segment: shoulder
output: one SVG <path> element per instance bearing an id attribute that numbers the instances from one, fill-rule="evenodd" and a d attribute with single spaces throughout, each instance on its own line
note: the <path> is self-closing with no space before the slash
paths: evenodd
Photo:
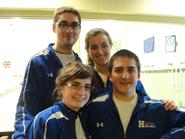
<path id="1" fill-rule="evenodd" d="M 32 60 L 36 60 L 40 58 L 45 58 L 51 55 L 55 55 L 55 50 L 53 49 L 53 45 L 55 45 L 51 43 L 48 45 L 49 46 L 41 50 L 34 54 L 31 58 Z"/>
<path id="2" fill-rule="evenodd" d="M 164 109 L 164 104 L 162 100 L 159 100 L 151 99 L 149 100 L 145 100 L 144 103 L 148 108 L 153 109 Z"/>
<path id="3" fill-rule="evenodd" d="M 99 96 L 95 98 L 90 102 L 93 103 L 98 103 L 101 102 L 99 103 L 103 102 L 107 101 L 107 100 L 110 96 L 110 94 L 109 93 L 105 93 L 105 94 Z"/>
<path id="4" fill-rule="evenodd" d="M 48 47 L 36 53 L 31 57 L 29 63 L 32 65 L 36 65 L 34 66 L 40 65 L 44 66 L 49 64 L 55 61 L 56 61 L 57 57 L 54 50 L 51 45 L 51 43 Z M 49 61 L 51 62 L 48 62 Z"/>
<path id="5" fill-rule="evenodd" d="M 163 105 L 164 104 L 163 101 L 154 99 L 149 99 L 151 100 L 145 100 L 144 103 L 147 104 L 158 104 L 161 105 L 159 104 Z"/>
<path id="6" fill-rule="evenodd" d="M 54 105 L 42 111 L 36 115 L 35 120 L 37 121 L 41 121 L 45 122 L 50 120 L 52 119 L 56 120 L 60 119 L 64 119 L 68 120 L 68 117 L 66 116 L 65 115 L 62 111 L 60 107 L 58 105 Z"/>
<path id="7" fill-rule="evenodd" d="M 42 58 L 45 58 L 52 54 L 50 49 L 46 48 L 34 54 L 31 58 L 33 61 L 36 60 L 38 60 Z"/>
<path id="8" fill-rule="evenodd" d="M 30 124 L 31 128 L 29 128 L 29 130 L 34 129 L 36 134 L 38 134 L 38 135 L 43 131 L 49 130 L 48 131 L 49 133 L 50 131 L 50 133 L 54 131 L 55 133 L 55 129 L 60 129 L 58 128 L 64 125 L 62 123 L 67 120 L 68 122 L 68 117 L 65 116 L 60 107 L 60 106 L 59 106 L 56 105 L 52 106 L 48 108 L 43 111 L 42 111 L 36 115 L 31 125 Z"/>
<path id="9" fill-rule="evenodd" d="M 144 103 L 147 105 L 152 105 L 159 106 L 163 106 L 164 104 L 162 100 L 150 99 L 146 99 L 148 100 L 144 100 Z"/>
<path id="10" fill-rule="evenodd" d="M 110 100 L 109 100 L 111 96 L 109 95 L 111 94 L 106 94 L 108 93 L 101 95 L 91 100 L 89 104 L 88 103 L 88 108 L 91 109 L 95 109 L 93 108 L 97 109 L 95 108 L 101 109 L 105 109 L 103 108 L 107 107 L 108 103 Z"/>

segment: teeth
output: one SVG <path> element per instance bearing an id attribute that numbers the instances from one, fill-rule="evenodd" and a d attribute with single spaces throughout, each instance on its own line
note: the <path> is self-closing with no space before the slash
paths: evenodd
<path id="1" fill-rule="evenodd" d="M 76 100 L 81 101 L 85 99 L 84 97 L 80 97 L 78 98 L 79 97 L 75 98 Z"/>

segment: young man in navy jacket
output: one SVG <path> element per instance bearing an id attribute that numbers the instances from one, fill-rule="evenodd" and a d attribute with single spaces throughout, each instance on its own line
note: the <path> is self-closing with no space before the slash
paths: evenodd
<path id="1" fill-rule="evenodd" d="M 109 63 L 110 79 L 113 84 L 113 88 L 110 92 L 103 95 L 92 100 L 88 107 L 89 117 L 88 121 L 89 123 L 89 135 L 93 139 L 137 139 L 159 139 L 172 128 L 180 128 L 185 125 L 185 112 L 178 110 L 170 111 L 166 111 L 164 107 L 164 103 L 159 100 L 152 100 L 146 99 L 140 91 L 136 89 L 136 85 L 140 77 L 140 63 L 138 57 L 132 52 L 128 50 L 122 49 L 114 54 L 111 58 Z M 181 138 L 175 137 L 178 139 L 185 139 L 181 137 Z"/>
<path id="2" fill-rule="evenodd" d="M 53 25 L 52 27 L 53 31 L 56 35 L 56 42 L 49 44 L 49 46 L 43 50 L 39 52 L 31 58 L 27 66 L 25 73 L 20 96 L 18 102 L 16 112 L 15 131 L 12 137 L 14 139 L 24 139 L 27 126 L 29 125 L 33 118 L 36 114 L 52 105 L 51 95 L 55 86 L 55 79 L 57 75 L 59 69 L 66 65 L 69 62 L 77 61 L 81 61 L 77 53 L 73 52 L 73 47 L 77 40 L 79 36 L 81 29 L 81 18 L 80 14 L 77 10 L 72 7 L 61 7 L 56 10 L 54 14 Z"/>

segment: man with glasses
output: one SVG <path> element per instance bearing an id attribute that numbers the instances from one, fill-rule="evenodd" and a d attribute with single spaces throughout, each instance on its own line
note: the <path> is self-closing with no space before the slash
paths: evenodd
<path id="1" fill-rule="evenodd" d="M 13 139 L 18 138 L 25 138 L 26 129 L 36 114 L 52 105 L 51 94 L 55 86 L 55 80 L 59 69 L 65 66 L 69 62 L 77 61 L 81 61 L 78 55 L 72 49 L 78 38 L 81 30 L 81 18 L 80 14 L 77 10 L 72 7 L 61 7 L 56 10 L 54 14 L 53 27 L 53 31 L 56 35 L 56 42 L 51 44 L 45 49 L 33 56 L 30 60 L 27 66 L 25 73 L 20 96 L 17 105 L 16 112 L 15 131 L 12 137 Z"/>

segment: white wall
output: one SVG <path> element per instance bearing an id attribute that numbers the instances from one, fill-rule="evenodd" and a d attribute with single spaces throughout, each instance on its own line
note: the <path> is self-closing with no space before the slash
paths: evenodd
<path id="1" fill-rule="evenodd" d="M 82 28 L 80 38 L 78 43 L 76 44 L 75 49 L 83 59 L 86 63 L 85 52 L 85 48 L 84 39 L 86 32 L 95 27 L 102 27 L 107 30 L 110 34 L 113 40 L 114 44 L 112 53 L 119 49 L 124 48 L 131 50 L 136 53 L 139 57 L 142 64 L 143 70 L 151 70 L 151 68 L 159 69 L 170 68 L 167 63 L 173 63 L 175 67 L 183 66 L 179 63 L 185 62 L 185 58 L 184 54 L 185 50 L 185 25 L 169 24 L 163 24 L 140 22 L 133 22 L 106 20 L 82 20 Z M 47 46 L 49 42 L 54 42 L 55 35 L 52 31 L 52 20 L 43 20 L 9 19 L 0 19 L 0 36 L 1 40 L 0 41 L 1 45 L 0 50 L 0 76 L 1 74 L 0 82 L 1 86 L 0 91 L 0 131 L 4 131 L 13 130 L 14 117 L 17 100 L 20 93 L 20 84 L 22 80 L 24 73 L 26 65 L 29 59 L 33 54 Z M 181 76 L 180 78 L 179 75 L 173 76 L 168 76 L 161 74 L 143 74 L 142 79 L 143 82 L 150 94 L 155 97 L 165 97 L 164 93 L 165 89 L 172 85 L 172 86 L 176 87 L 176 81 L 178 84 L 181 80 Z M 165 52 L 165 35 L 176 35 L 178 44 L 177 47 L 177 51 L 168 53 Z M 153 53 L 144 54 L 143 47 L 143 42 L 147 37 L 155 36 L 155 49 Z M 175 100 L 181 99 L 181 103 L 184 97 L 180 96 L 176 89 L 171 88 L 173 93 Z M 11 67 L 6 69 L 3 65 L 4 61 L 11 61 Z M 7 123 L 7 118 L 9 115 L 13 116 L 9 119 L 9 123 Z M 181 84 L 184 83 L 184 71 L 182 75 L 183 80 L 182 80 Z M 173 84 L 169 84 L 168 80 L 172 81 L 175 77 Z M 181 94 L 185 94 L 185 89 L 181 89 Z M 156 86 L 156 82 L 160 84 L 165 84 L 162 86 Z M 8 109 L 4 109 L 5 105 Z M 179 86 L 184 88 L 184 85 Z M 166 79 L 164 78 L 169 77 Z"/>

